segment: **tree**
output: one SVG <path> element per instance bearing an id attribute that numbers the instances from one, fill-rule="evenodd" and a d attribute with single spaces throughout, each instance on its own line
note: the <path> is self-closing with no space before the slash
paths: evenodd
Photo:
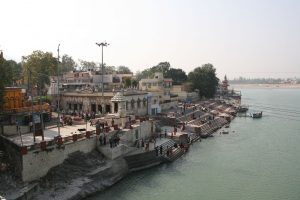
<path id="1" fill-rule="evenodd" d="M 22 69 L 21 64 L 16 62 L 12 60 L 5 60 L 3 56 L 3 54 L 1 51 L 0 58 L 0 110 L 2 110 L 4 102 L 4 88 L 8 86 L 13 86 L 16 82 L 17 80 L 21 79 L 21 71 Z"/>
<path id="2" fill-rule="evenodd" d="M 96 70 L 97 68 L 97 64 L 95 62 L 91 61 L 89 61 L 79 60 L 81 67 L 82 70 L 87 71 Z"/>
<path id="3" fill-rule="evenodd" d="M 152 78 L 154 77 L 154 73 L 150 70 L 152 69 L 146 69 L 142 71 L 137 71 L 136 76 L 136 80 L 139 81 L 142 79 L 148 78 Z"/>
<path id="4" fill-rule="evenodd" d="M 138 71 L 136 74 L 136 80 L 138 81 L 145 78 L 152 78 L 154 77 L 154 73 L 157 72 L 162 72 L 164 76 L 166 76 L 170 68 L 170 63 L 168 62 L 160 62 L 159 64 L 150 68 L 144 70 L 140 72 Z"/>
<path id="5" fill-rule="evenodd" d="M 62 56 L 62 60 L 60 66 L 60 73 L 63 74 L 63 73 L 75 70 L 77 66 L 76 62 L 72 59 L 72 57 L 66 54 Z"/>
<path id="6" fill-rule="evenodd" d="M 152 67 L 151 70 L 154 72 L 152 73 L 157 72 L 162 72 L 164 76 L 166 76 L 170 68 L 171 67 L 169 62 L 161 62 L 157 65 Z"/>
<path id="7" fill-rule="evenodd" d="M 131 81 L 132 85 L 132 86 L 136 88 L 138 85 L 138 81 L 134 79 L 134 80 Z"/>
<path id="8" fill-rule="evenodd" d="M 50 76 L 56 76 L 57 74 L 57 59 L 49 52 L 38 51 L 34 51 L 33 53 L 27 56 L 23 57 L 23 72 L 24 82 L 27 83 L 29 74 L 31 70 L 31 86 L 36 86 L 39 94 L 43 94 L 46 93 L 46 85 L 50 85 Z"/>
<path id="9" fill-rule="evenodd" d="M 165 77 L 170 78 L 173 80 L 173 84 L 175 85 L 179 85 L 185 83 L 183 82 L 187 81 L 187 76 L 185 72 L 181 69 L 170 68 L 166 73 Z"/>
<path id="10" fill-rule="evenodd" d="M 111 74 L 115 72 L 116 71 L 115 66 L 105 66 L 105 63 L 104 66 L 104 73 L 107 74 Z"/>
<path id="11" fill-rule="evenodd" d="M 6 85 L 9 86 L 15 85 L 17 81 L 21 79 L 22 77 L 22 67 L 21 63 L 17 63 L 16 61 L 12 60 L 6 60 L 4 63 L 3 67 L 4 67 L 3 71 L 6 75 Z"/>
<path id="12" fill-rule="evenodd" d="M 4 99 L 4 94 L 5 80 L 4 82 L 5 78 L 5 74 L 4 65 L 5 59 L 3 58 L 3 54 L 4 53 L 0 52 L 0 73 L 1 71 L 0 76 L 0 113 L 3 109 Z"/>
<path id="13" fill-rule="evenodd" d="M 125 77 L 124 80 L 124 87 L 127 88 L 131 86 L 131 82 L 132 82 L 130 77 Z"/>
<path id="14" fill-rule="evenodd" d="M 117 73 L 120 74 L 132 74 L 131 70 L 127 67 L 125 66 L 119 66 L 117 69 Z"/>
<path id="15" fill-rule="evenodd" d="M 199 90 L 199 96 L 201 97 L 205 97 L 209 98 L 213 97 L 216 91 L 216 89 L 218 85 L 219 80 L 216 76 L 216 70 L 213 66 L 212 64 L 205 64 L 200 67 L 195 68 L 192 72 L 190 72 L 188 76 L 188 80 L 192 83 L 192 87 L 194 90 L 197 89 Z"/>

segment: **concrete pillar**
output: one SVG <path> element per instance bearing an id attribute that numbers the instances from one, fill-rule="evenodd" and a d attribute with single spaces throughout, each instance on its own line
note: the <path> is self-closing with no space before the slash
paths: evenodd
<path id="1" fill-rule="evenodd" d="M 102 114 L 105 114 L 106 112 L 106 105 L 104 104 L 102 104 Z"/>

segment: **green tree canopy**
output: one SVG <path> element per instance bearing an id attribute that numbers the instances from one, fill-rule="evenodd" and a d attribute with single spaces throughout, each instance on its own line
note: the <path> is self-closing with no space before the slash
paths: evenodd
<path id="1" fill-rule="evenodd" d="M 16 81 L 21 79 L 21 74 L 22 68 L 21 64 L 16 62 L 12 60 L 5 60 L 3 56 L 3 54 L 1 51 L 0 58 L 0 110 L 2 110 L 2 107 L 4 103 L 4 88 L 8 86 L 13 86 L 16 82 Z"/>
<path id="2" fill-rule="evenodd" d="M 191 82 L 193 90 L 198 89 L 199 91 L 199 96 L 201 97 L 205 97 L 209 98 L 213 97 L 216 91 L 216 89 L 218 85 L 219 80 L 216 76 L 216 70 L 212 64 L 205 64 L 200 67 L 195 68 L 192 72 L 189 73 L 188 78 L 188 80 Z"/>
<path id="3" fill-rule="evenodd" d="M 111 73 L 116 72 L 115 66 L 106 66 L 104 63 L 104 70 L 105 72 L 103 73 L 108 74 L 113 74 Z"/>
<path id="4" fill-rule="evenodd" d="M 36 86 L 39 94 L 45 94 L 46 92 L 46 85 L 50 85 L 50 80 L 49 76 L 52 76 L 57 75 L 57 59 L 49 52 L 38 51 L 34 51 L 33 53 L 27 56 L 23 57 L 23 71 L 24 83 L 28 83 L 29 72 L 31 71 L 31 84 L 32 86 Z"/>
<path id="5" fill-rule="evenodd" d="M 124 83 L 123 83 L 125 88 L 127 88 L 131 86 L 132 81 L 130 77 L 125 77 L 124 79 Z"/>
<path id="6" fill-rule="evenodd" d="M 175 85 L 179 85 L 182 84 L 187 81 L 187 76 L 185 72 L 181 69 L 170 68 L 166 73 L 165 77 L 170 78 L 173 80 L 173 84 Z"/>
<path id="7" fill-rule="evenodd" d="M 97 64 L 95 62 L 91 61 L 79 60 L 80 65 L 82 70 L 87 70 L 85 71 L 92 70 L 96 70 L 97 68 Z"/>
<path id="8" fill-rule="evenodd" d="M 117 69 L 117 73 L 120 74 L 132 74 L 131 70 L 127 67 L 125 66 L 119 66 Z"/>
<path id="9" fill-rule="evenodd" d="M 0 73 L 1 71 L 0 76 L 0 113 L 3 109 L 4 99 L 4 92 L 5 82 L 6 76 L 4 68 L 4 64 L 5 60 L 3 57 L 3 53 L 1 52 L 0 52 Z"/>
<path id="10" fill-rule="evenodd" d="M 62 56 L 62 58 L 60 66 L 60 73 L 63 74 L 63 73 L 71 71 L 76 70 L 77 64 L 72 58 L 72 57 L 66 54 Z"/>
<path id="11" fill-rule="evenodd" d="M 185 72 L 181 69 L 172 68 L 169 62 L 160 62 L 159 64 L 150 68 L 144 70 L 140 72 L 139 70 L 136 74 L 136 78 L 138 81 L 144 78 L 153 78 L 155 72 L 162 72 L 165 78 L 170 78 L 172 79 L 174 84 L 182 84 L 187 81 L 187 76 Z"/>
<path id="12" fill-rule="evenodd" d="M 157 72 L 162 72 L 165 77 L 168 72 L 170 68 L 170 63 L 168 62 L 160 62 L 159 64 L 150 68 L 144 70 L 140 72 L 139 70 L 136 74 L 136 80 L 138 81 L 145 78 L 152 78 L 154 77 L 154 73 Z"/>

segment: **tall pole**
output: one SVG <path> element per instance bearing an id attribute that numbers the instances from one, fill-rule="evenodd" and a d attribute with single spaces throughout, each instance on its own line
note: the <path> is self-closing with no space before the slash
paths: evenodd
<path id="1" fill-rule="evenodd" d="M 102 53 L 102 99 L 104 102 L 104 71 L 103 56 L 103 48 L 104 46 L 108 46 L 109 44 L 107 42 L 104 42 L 100 43 L 96 43 L 97 46 L 98 44 L 99 48 L 101 45 Z M 103 111 L 103 108 L 102 109 Z"/>
<path id="2" fill-rule="evenodd" d="M 59 83 L 59 57 L 60 59 L 59 54 L 59 52 L 60 44 L 58 45 L 57 54 L 58 52 L 57 61 L 57 88 L 58 102 L 57 100 L 58 104 L 57 102 L 58 108 L 58 120 L 57 118 L 58 124 L 58 136 L 60 136 L 60 98 Z"/>
<path id="3" fill-rule="evenodd" d="M 104 100 L 104 71 L 103 58 L 103 45 L 101 46 L 102 48 L 102 100 Z"/>
<path id="4" fill-rule="evenodd" d="M 33 86 L 31 80 L 32 73 L 30 69 L 29 70 L 29 77 L 31 89 L 31 107 L 32 123 L 33 133 L 34 141 L 35 144 L 35 123 L 34 118 L 34 114 L 33 110 L 34 112 L 33 105 Z"/>

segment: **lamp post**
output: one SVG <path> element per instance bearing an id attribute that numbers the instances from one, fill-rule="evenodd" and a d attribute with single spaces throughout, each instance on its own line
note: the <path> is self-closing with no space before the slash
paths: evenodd
<path id="1" fill-rule="evenodd" d="M 104 102 L 104 72 L 103 57 L 103 48 L 104 46 L 108 46 L 109 44 L 107 42 L 104 42 L 100 43 L 96 43 L 96 46 L 97 44 L 100 48 L 101 46 L 102 52 L 102 99 Z M 103 108 L 102 109 L 103 111 Z"/>
<path id="2" fill-rule="evenodd" d="M 59 83 L 59 57 L 60 59 L 59 54 L 59 52 L 60 44 L 58 45 L 57 54 L 58 52 L 57 61 L 57 92 L 58 98 L 57 102 L 59 103 L 57 103 L 58 109 L 58 120 L 57 118 L 58 122 L 58 136 L 60 136 L 60 98 Z"/>

